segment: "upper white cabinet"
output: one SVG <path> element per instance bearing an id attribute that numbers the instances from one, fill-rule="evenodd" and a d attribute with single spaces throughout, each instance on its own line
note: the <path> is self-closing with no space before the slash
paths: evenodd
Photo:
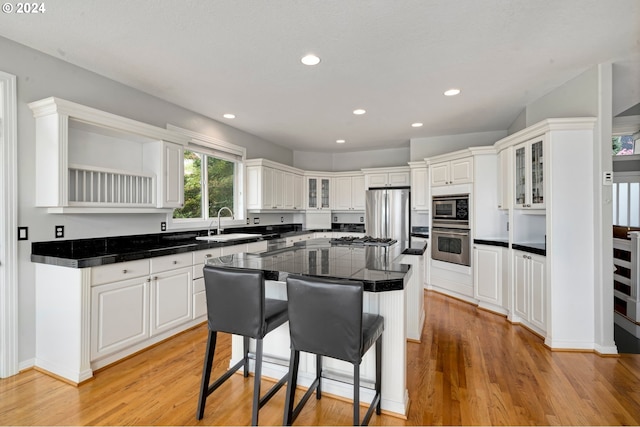
<path id="1" fill-rule="evenodd" d="M 296 169 L 263 159 L 254 159 L 245 161 L 247 181 L 247 209 L 252 210 L 299 210 L 303 208 L 302 203 L 302 176 Z"/>
<path id="2" fill-rule="evenodd" d="M 330 191 L 331 183 L 331 178 L 328 176 L 305 176 L 306 180 L 306 209 L 331 209 L 331 195 Z"/>
<path id="3" fill-rule="evenodd" d="M 411 206 L 412 210 L 421 211 L 425 211 L 429 210 L 429 186 L 428 169 L 425 162 L 411 162 L 409 163 L 411 170 Z"/>
<path id="4" fill-rule="evenodd" d="M 541 137 L 523 143 L 513 147 L 514 157 L 514 207 L 524 209 L 545 209 L 544 174 L 544 139 Z"/>
<path id="5" fill-rule="evenodd" d="M 337 211 L 352 211 L 359 210 L 361 211 L 365 209 L 365 189 L 364 176 L 361 174 L 357 175 L 334 176 L 333 181 L 333 192 L 334 198 L 332 204 L 332 210 Z"/>
<path id="6" fill-rule="evenodd" d="M 439 163 L 435 163 L 430 166 L 431 170 L 431 186 L 442 186 L 447 185 L 469 183 L 473 181 L 473 157 L 467 157 Z"/>
<path id="7" fill-rule="evenodd" d="M 361 169 L 365 177 L 365 189 L 381 187 L 405 187 L 410 185 L 410 171 L 409 167 L 393 167 L 389 168 Z"/>
<path id="8" fill-rule="evenodd" d="M 28 104 L 36 120 L 36 206 L 48 208 L 51 213 L 76 212 L 153 212 L 160 208 L 173 208 L 183 206 L 183 162 L 182 147 L 188 143 L 188 138 L 177 133 L 60 99 L 51 97 Z"/>

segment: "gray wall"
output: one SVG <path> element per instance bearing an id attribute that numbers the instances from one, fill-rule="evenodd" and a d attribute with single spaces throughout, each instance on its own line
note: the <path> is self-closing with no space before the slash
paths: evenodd
<path id="1" fill-rule="evenodd" d="M 1 70 L 17 76 L 18 116 L 18 203 L 18 225 L 29 227 L 29 241 L 18 241 L 19 313 L 19 359 L 21 367 L 29 365 L 35 354 L 35 310 L 34 265 L 30 262 L 31 242 L 54 240 L 54 225 L 65 225 L 65 239 L 152 233 L 160 232 L 160 222 L 168 220 L 164 214 L 106 215 L 64 215 L 48 214 L 41 208 L 34 208 L 35 186 L 34 180 L 35 170 L 35 121 L 27 103 L 51 96 L 55 96 L 129 118 L 161 127 L 169 123 L 246 147 L 248 157 L 263 157 L 286 164 L 293 164 L 293 151 L 284 148 L 131 88 L 86 70 L 0 37 Z"/>
<path id="2" fill-rule="evenodd" d="M 528 105 L 526 109 L 526 126 L 530 126 L 542 120 L 549 118 L 590 117 L 598 117 L 598 112 L 599 101 L 598 80 L 599 75 L 597 67 L 593 67 L 580 75 L 562 85 L 551 92 Z"/>
<path id="3" fill-rule="evenodd" d="M 482 132 L 452 135 L 447 135 L 422 138 L 415 138 L 410 140 L 410 157 L 411 161 L 420 161 L 426 158 L 455 151 L 474 146 L 483 146 L 492 145 L 499 140 L 507 136 L 507 130 L 502 131 Z"/>
<path id="4" fill-rule="evenodd" d="M 294 166 L 301 169 L 319 171 L 333 171 L 333 172 L 358 170 L 363 168 L 405 166 L 409 160 L 409 147 L 400 147 L 402 148 L 385 149 L 340 153 L 323 153 L 294 151 Z"/>

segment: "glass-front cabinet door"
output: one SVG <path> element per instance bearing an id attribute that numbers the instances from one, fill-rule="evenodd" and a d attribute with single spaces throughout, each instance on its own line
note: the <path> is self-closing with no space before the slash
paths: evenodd
<path id="1" fill-rule="evenodd" d="M 307 177 L 307 209 L 330 209 L 330 177 Z"/>
<path id="2" fill-rule="evenodd" d="M 307 199 L 308 203 L 307 204 L 307 208 L 318 208 L 318 178 L 308 178 L 307 181 L 308 195 Z"/>
<path id="3" fill-rule="evenodd" d="M 544 160 L 543 151 L 544 143 L 543 139 L 534 139 L 514 147 L 515 158 L 514 169 L 514 207 L 522 209 L 544 209 L 545 205 L 544 176 Z"/>
<path id="4" fill-rule="evenodd" d="M 538 140 L 540 141 L 533 142 L 530 147 L 531 157 L 531 205 L 537 207 L 544 205 L 544 182 L 543 171 L 544 167 L 543 146 L 543 140 Z"/>

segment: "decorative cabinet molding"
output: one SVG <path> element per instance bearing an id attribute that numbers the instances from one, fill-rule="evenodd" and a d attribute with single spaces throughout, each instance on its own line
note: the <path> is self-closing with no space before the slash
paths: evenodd
<path id="1" fill-rule="evenodd" d="M 183 202 L 183 166 L 182 149 L 188 142 L 188 138 L 174 132 L 53 97 L 30 103 L 36 124 L 36 206 L 48 208 L 49 213 L 80 213 L 155 212 L 159 209 L 181 207 Z"/>

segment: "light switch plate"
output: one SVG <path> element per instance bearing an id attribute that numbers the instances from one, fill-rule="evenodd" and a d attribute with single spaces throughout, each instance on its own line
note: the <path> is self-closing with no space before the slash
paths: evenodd
<path id="1" fill-rule="evenodd" d="M 603 173 L 603 185 L 612 185 L 613 181 L 613 172 L 611 171 L 606 171 L 604 172 Z"/>
<path id="2" fill-rule="evenodd" d="M 55 238 L 63 238 L 64 236 L 64 226 L 60 225 L 56 225 L 55 228 Z"/>

